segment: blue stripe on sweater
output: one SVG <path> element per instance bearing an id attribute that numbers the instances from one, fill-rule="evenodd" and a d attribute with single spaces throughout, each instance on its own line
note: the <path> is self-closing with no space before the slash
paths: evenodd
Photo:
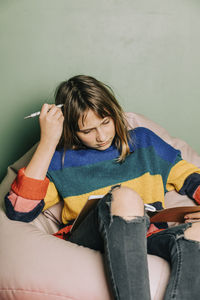
<path id="1" fill-rule="evenodd" d="M 132 135 L 134 144 L 134 148 L 135 150 L 139 148 L 146 148 L 150 146 L 153 146 L 158 156 L 164 160 L 168 161 L 170 163 L 174 163 L 174 159 L 180 152 L 181 151 L 177 150 L 160 138 L 160 137 L 150 130 L 146 128 L 142 127 L 139 127 L 134 130 L 135 134 L 135 136 Z"/>
<path id="2" fill-rule="evenodd" d="M 165 142 L 158 136 L 150 130 L 143 127 L 139 127 L 135 129 L 130 131 L 129 130 L 130 138 L 131 142 L 129 144 L 131 152 L 141 148 L 148 148 L 149 146 L 153 146 L 158 156 L 163 159 L 173 164 L 175 156 L 180 152 Z M 75 167 L 79 166 L 92 165 L 99 162 L 108 161 L 115 159 L 120 155 L 114 144 L 113 144 L 107 149 L 102 151 L 102 150 L 91 149 L 91 148 L 76 150 L 67 150 L 65 156 L 64 167 Z M 51 163 L 49 167 L 49 171 L 54 171 L 62 169 L 62 164 L 63 148 L 62 150 L 56 151 L 52 159 Z"/>

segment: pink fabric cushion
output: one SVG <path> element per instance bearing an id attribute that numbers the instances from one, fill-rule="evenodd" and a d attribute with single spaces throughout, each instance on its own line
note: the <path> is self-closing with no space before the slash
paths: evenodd
<path id="1" fill-rule="evenodd" d="M 103 265 L 102 257 L 99 252 L 70 243 L 43 232 L 31 224 L 13 221 L 8 220 L 2 211 L 0 213 L 1 226 L 0 230 L 1 248 L 0 263 L 1 267 L 0 272 L 0 300 L 41 300 L 48 299 L 57 300 L 61 299 L 74 300 L 111 300 Z M 169 265 L 163 260 L 154 256 L 148 256 L 148 261 L 150 268 L 150 274 L 152 299 L 159 300 L 163 295 L 169 274 Z"/>

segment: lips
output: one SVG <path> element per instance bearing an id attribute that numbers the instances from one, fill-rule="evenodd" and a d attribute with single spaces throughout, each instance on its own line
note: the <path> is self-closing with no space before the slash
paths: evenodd
<path id="1" fill-rule="evenodd" d="M 108 145 L 110 141 L 108 141 L 101 144 L 98 144 L 98 147 L 103 147 L 107 145 L 107 143 Z"/>

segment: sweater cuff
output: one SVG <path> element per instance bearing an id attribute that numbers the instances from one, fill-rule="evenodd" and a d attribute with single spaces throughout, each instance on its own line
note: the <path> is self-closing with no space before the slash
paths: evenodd
<path id="1" fill-rule="evenodd" d="M 195 191 L 193 195 L 194 200 L 196 201 L 199 206 L 200 204 L 200 184 L 197 189 Z"/>
<path id="2" fill-rule="evenodd" d="M 23 168 L 18 171 L 18 173 L 17 177 L 14 181 L 11 187 L 12 190 L 19 196 L 32 200 L 39 200 L 44 199 L 44 198 L 46 194 L 49 183 L 49 180 L 46 176 L 44 180 L 40 180 L 32 178 L 26 176 L 24 172 L 25 168 Z"/>

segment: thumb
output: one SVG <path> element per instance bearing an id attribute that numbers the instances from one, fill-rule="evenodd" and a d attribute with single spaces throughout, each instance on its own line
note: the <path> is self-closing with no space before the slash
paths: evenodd
<path id="1" fill-rule="evenodd" d="M 200 219 L 200 212 L 193 212 L 195 213 L 190 213 L 185 215 L 184 218 L 185 219 Z"/>

